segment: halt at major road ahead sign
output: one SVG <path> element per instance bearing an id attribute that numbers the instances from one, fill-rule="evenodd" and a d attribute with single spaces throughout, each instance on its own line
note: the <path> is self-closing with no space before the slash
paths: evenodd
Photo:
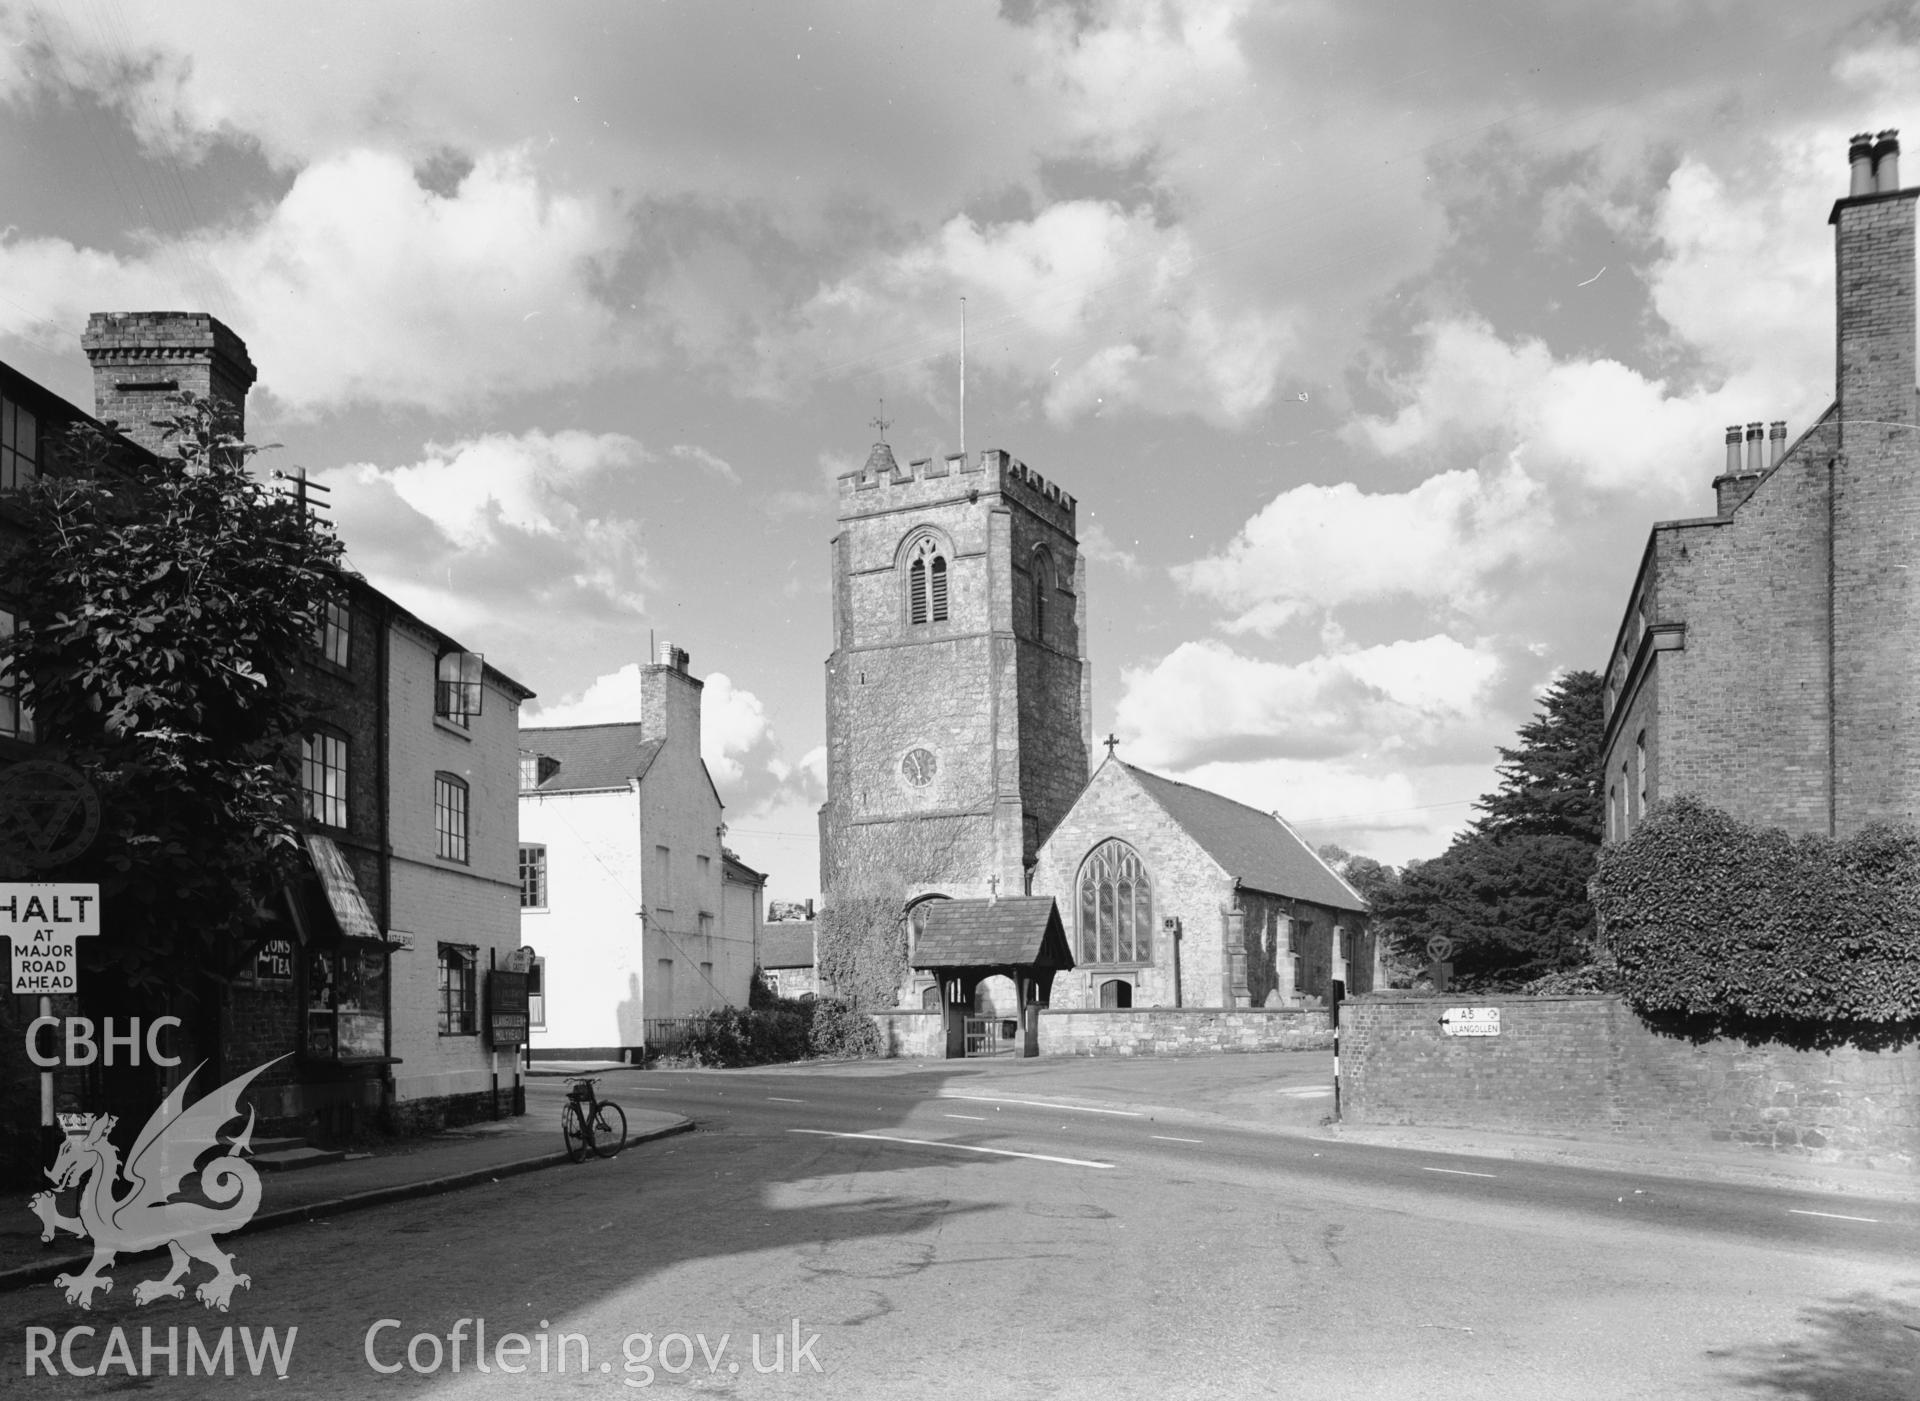
<path id="1" fill-rule="evenodd" d="M 1498 1036 L 1500 1032 L 1500 1009 L 1496 1007 L 1481 1008 L 1449 1008 L 1439 1020 L 1444 1034 L 1450 1036 Z"/>
<path id="2" fill-rule="evenodd" d="M 100 900 L 98 883 L 0 883 L 0 931 L 11 939 L 13 994 L 70 994 L 77 991 L 77 938 L 100 933 Z"/>

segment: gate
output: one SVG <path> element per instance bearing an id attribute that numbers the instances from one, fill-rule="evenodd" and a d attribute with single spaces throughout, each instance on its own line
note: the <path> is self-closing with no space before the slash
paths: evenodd
<path id="1" fill-rule="evenodd" d="M 1015 1054 L 1017 1045 L 1018 1022 L 1012 1018 L 969 1016 L 964 1018 L 964 1055 L 970 1058 Z"/>

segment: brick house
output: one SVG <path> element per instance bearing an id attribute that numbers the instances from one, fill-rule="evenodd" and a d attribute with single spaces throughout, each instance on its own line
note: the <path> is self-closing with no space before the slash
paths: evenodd
<path id="1" fill-rule="evenodd" d="M 298 754 L 307 871 L 265 916 L 217 1010 L 213 1070 L 228 1076 L 281 1055 L 291 1058 L 256 1081 L 250 1096 L 266 1127 L 337 1134 L 377 1123 L 406 1128 L 480 1116 L 511 1103 L 513 1057 L 495 1057 L 482 1025 L 487 971 L 518 946 L 514 869 L 518 707 L 532 693 L 356 576 L 342 574 L 330 615 L 295 683 L 313 695 L 323 712 Z M 255 372 L 240 338 L 213 317 L 188 313 L 135 313 L 92 316 L 82 341 L 93 367 L 96 404 L 140 451 L 167 450 L 152 422 L 177 390 L 225 400 L 242 414 Z M 9 426 L 10 487 L 23 477 L 21 410 L 35 413 L 39 446 L 66 424 L 90 418 L 0 365 L 0 421 Z M 0 763 L 39 753 L 17 730 L 0 738 Z M 0 520 L 19 528 L 0 491 Z"/>
<path id="2" fill-rule="evenodd" d="M 1199 788 L 1164 778 L 1108 756 L 1039 850 L 1032 892 L 1055 897 L 1078 966 L 1053 978 L 1052 1007 L 1295 1007 L 1304 999 L 1327 999 L 1338 981 L 1348 994 L 1370 991 L 1378 984 L 1377 954 L 1363 899 L 1278 817 Z"/>
<path id="3" fill-rule="evenodd" d="M 670 1033 L 666 1024 L 722 1006 L 746 1004 L 755 951 L 760 877 L 736 860 L 737 873 L 729 875 L 721 801 L 700 753 L 701 681 L 689 675 L 687 652 L 663 642 L 657 663 L 641 668 L 641 717 L 638 721 L 522 730 L 519 828 L 522 940 L 535 951 L 543 1003 L 543 1022 L 532 1031 L 533 1056 L 630 1054 Z"/>
<path id="4" fill-rule="evenodd" d="M 1873 820 L 1920 820 L 1920 690 L 1913 678 L 1920 647 L 1920 572 L 1908 567 L 1920 545 L 1920 403 L 1916 397 L 1915 189 L 1899 187 L 1897 134 L 1886 132 L 1851 143 L 1849 193 L 1834 204 L 1837 347 L 1835 401 L 1788 447 L 1785 422 L 1729 428 L 1714 515 L 1654 525 L 1607 666 L 1605 756 L 1608 837 L 1618 841 L 1663 796 L 1689 794 L 1754 824 L 1844 837 Z"/>

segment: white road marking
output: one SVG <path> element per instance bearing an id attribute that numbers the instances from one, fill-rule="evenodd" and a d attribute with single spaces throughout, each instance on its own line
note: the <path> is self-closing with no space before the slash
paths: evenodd
<path id="1" fill-rule="evenodd" d="M 1496 1178 L 1497 1174 L 1431 1167 L 1423 1167 L 1422 1170 L 1437 1173 L 1441 1173 L 1453 1175 L 1462 1175 L 1480 1178 Z"/>
<path id="2" fill-rule="evenodd" d="M 637 1090 L 641 1092 L 658 1093 L 671 1093 L 671 1089 L 664 1087 L 636 1086 L 622 1086 L 623 1090 L 628 1089 Z"/>
<path id="3" fill-rule="evenodd" d="M 1200 1144 L 1204 1141 L 1198 1139 L 1179 1137 L 1160 1135 L 1151 1135 L 1151 1137 L 1159 1140 L 1193 1144 Z"/>
<path id="4" fill-rule="evenodd" d="M 1278 1090 L 1279 1095 L 1287 1097 L 1308 1098 L 1331 1097 L 1333 1093 L 1332 1087 L 1296 1087 Z"/>
<path id="5" fill-rule="evenodd" d="M 1058 1156 L 984 1147 L 948 1142 L 869 1133 L 838 1132 L 808 1129 L 789 1129 L 789 1133 L 806 1134 L 838 1138 L 887 1142 L 1017 1158 L 1075 1166 L 1107 1169 L 1113 1167 L 1111 1163 Z"/>
<path id="6" fill-rule="evenodd" d="M 775 1096 L 767 1096 L 768 1102 L 781 1102 L 801 1104 L 808 1102 L 803 1099 Z"/>
<path id="7" fill-rule="evenodd" d="M 1796 1214 L 1817 1217 L 1874 1224 L 1879 1224 L 1878 1219 L 1824 1212 L 1795 1209 L 1788 1209 L 1789 1214 Z"/>
<path id="8" fill-rule="evenodd" d="M 1082 1106 L 1068 1104 L 965 1094 L 948 1092 L 939 1097 L 999 1104 L 1007 1104 L 1110 1115 L 1124 1117 L 1146 1117 L 1144 1112 Z"/>
<path id="9" fill-rule="evenodd" d="M 985 1116 L 945 1113 L 943 1117 L 955 1119 L 985 1122 Z"/>

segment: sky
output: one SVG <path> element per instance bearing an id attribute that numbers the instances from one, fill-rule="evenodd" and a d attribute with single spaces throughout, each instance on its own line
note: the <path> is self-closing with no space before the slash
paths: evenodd
<path id="1" fill-rule="evenodd" d="M 243 336 L 261 375 L 248 404 L 248 436 L 327 483 L 354 568 L 535 692 L 524 725 L 637 719 L 638 671 L 656 639 L 685 647 L 704 682 L 703 742 L 736 850 L 780 900 L 816 896 L 835 478 L 863 462 L 881 421 L 900 460 L 957 451 L 963 302 L 968 449 L 1005 448 L 1079 500 L 1095 730 L 1127 761 L 1283 814 L 1307 836 L 1394 864 L 1438 855 L 1497 781 L 1495 762 L 1558 675 L 1604 666 L 1652 522 L 1711 513 L 1725 424 L 1785 419 L 1796 437 L 1833 397 L 1831 202 L 1845 193 L 1851 134 L 1905 127 L 1920 170 L 1920 6 L 1762 1 L 1111 0 L 891 3 L 352 3 L 0 4 L 0 358 L 86 408 L 92 387 L 78 338 L 90 311 L 208 310 Z"/>

